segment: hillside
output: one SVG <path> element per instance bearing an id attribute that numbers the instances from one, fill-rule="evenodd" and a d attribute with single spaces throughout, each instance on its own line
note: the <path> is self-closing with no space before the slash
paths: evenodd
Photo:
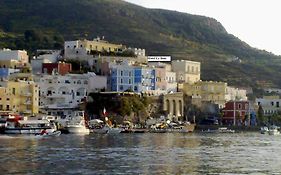
<path id="1" fill-rule="evenodd" d="M 19 0 L 0 0 L 0 47 L 5 47 L 25 49 L 32 51 L 38 48 L 62 48 L 63 39 L 67 40 L 83 38 L 91 39 L 97 36 L 105 36 L 106 40 L 117 43 L 122 43 L 129 46 L 145 48 L 149 54 L 173 55 L 173 59 L 190 59 L 202 62 L 202 80 L 208 80 L 227 81 L 231 85 L 249 86 L 257 87 L 258 82 L 264 82 L 273 86 L 281 86 L 280 73 L 281 64 L 280 57 L 267 52 L 253 48 L 233 35 L 229 34 L 219 22 L 211 18 L 172 11 L 156 9 L 148 9 L 119 0 Z M 241 59 L 242 63 L 230 61 L 237 57 Z M 34 30 L 36 34 L 31 35 Z"/>

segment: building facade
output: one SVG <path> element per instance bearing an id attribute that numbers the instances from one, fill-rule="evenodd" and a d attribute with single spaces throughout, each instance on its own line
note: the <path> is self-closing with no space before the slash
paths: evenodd
<path id="1" fill-rule="evenodd" d="M 197 103 L 196 101 L 197 104 L 202 104 L 197 101 L 199 100 L 202 102 L 211 102 L 215 104 L 218 104 L 220 108 L 223 108 L 226 102 L 226 95 L 227 83 L 222 82 L 204 81 L 199 81 L 193 84 L 186 83 L 179 85 L 179 90 L 184 92 L 187 96 L 191 96 L 193 98 L 191 99 L 196 99 Z"/>
<path id="2" fill-rule="evenodd" d="M 32 81 L 26 81 L 18 80 L 16 81 L 1 81 L 0 84 L 0 110 L 1 112 L 12 113 L 19 113 L 25 115 L 33 115 L 38 113 L 39 112 L 39 108 L 38 104 L 39 100 L 39 88 L 37 84 L 36 84 Z"/>
<path id="3" fill-rule="evenodd" d="M 106 86 L 107 78 L 102 76 L 98 76 L 93 73 L 86 74 L 68 74 L 64 76 L 60 75 L 42 75 L 36 78 L 40 87 L 40 105 L 41 111 L 50 115 L 54 115 L 67 116 L 71 114 L 72 110 L 78 107 L 85 99 L 90 92 L 96 92 L 107 88 Z"/>
<path id="4" fill-rule="evenodd" d="M 177 76 L 177 82 L 184 83 L 194 83 L 200 80 L 201 72 L 201 63 L 199 62 L 184 60 L 175 60 L 173 61 L 172 62 L 172 71 L 176 72 Z"/>
<path id="5" fill-rule="evenodd" d="M 281 100 L 279 96 L 265 96 L 262 98 L 257 98 L 256 101 L 256 105 L 261 107 L 263 111 L 264 116 L 271 116 L 280 112 L 281 110 Z"/>
<path id="6" fill-rule="evenodd" d="M 110 77 L 111 81 L 111 90 L 114 91 L 120 92 L 127 91 L 132 91 L 138 93 L 155 90 L 156 89 L 156 85 L 155 70 L 147 67 L 136 66 L 132 66 L 128 64 L 124 64 L 120 65 L 113 65 L 111 69 L 111 73 Z"/>
<path id="7" fill-rule="evenodd" d="M 246 101 L 248 99 L 247 96 L 247 92 L 246 90 L 233 87 L 228 86 L 226 89 L 226 101 L 232 101 L 230 100 L 236 101 L 234 100 Z"/>
<path id="8" fill-rule="evenodd" d="M 42 73 L 49 74 L 49 75 L 54 74 L 64 75 L 71 72 L 72 70 L 72 65 L 69 63 L 60 62 L 58 63 L 43 63 L 42 66 Z"/>
<path id="9" fill-rule="evenodd" d="M 28 56 L 26 51 L 24 50 L 18 50 L 2 49 L 4 50 L 0 50 L 0 61 L 8 61 L 15 60 L 22 64 L 22 65 L 28 63 Z"/>
<path id="10" fill-rule="evenodd" d="M 116 52 L 122 49 L 124 47 L 120 44 L 113 44 L 98 38 L 91 41 L 87 40 L 66 41 L 65 40 L 64 47 L 64 52 L 65 50 L 64 57 L 66 58 L 70 58 L 70 59 L 82 57 L 89 55 L 90 55 L 92 51 L 103 52 L 101 51 L 112 52 Z"/>
<path id="11" fill-rule="evenodd" d="M 225 109 L 224 107 L 223 112 L 222 123 L 228 125 L 242 125 L 250 121 L 250 105 L 248 101 L 230 101 L 225 104 Z M 245 117 L 248 116 L 248 118 Z"/>

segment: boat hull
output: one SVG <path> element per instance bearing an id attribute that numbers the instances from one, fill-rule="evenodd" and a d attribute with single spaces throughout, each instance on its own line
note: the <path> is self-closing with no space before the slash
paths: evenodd
<path id="1" fill-rule="evenodd" d="M 90 133 L 90 129 L 89 129 L 84 126 L 66 126 L 66 130 L 67 129 L 69 133 L 74 134 L 89 134 Z"/>
<path id="2" fill-rule="evenodd" d="M 52 133 L 57 130 L 53 129 L 54 128 L 5 128 L 4 132 L 6 133 L 4 134 L 40 134 L 43 129 L 46 129 L 47 134 L 48 133 Z"/>

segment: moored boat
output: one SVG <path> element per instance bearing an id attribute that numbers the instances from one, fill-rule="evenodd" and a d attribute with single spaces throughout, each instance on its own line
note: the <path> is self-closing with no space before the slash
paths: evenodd
<path id="1" fill-rule="evenodd" d="M 70 121 L 67 124 L 65 128 L 66 128 L 69 133 L 78 134 L 88 134 L 90 133 L 90 129 L 87 127 L 84 114 L 84 111 L 76 111 L 74 115 L 75 116 L 72 116 Z"/>
<path id="2" fill-rule="evenodd" d="M 46 130 L 47 133 L 51 133 L 55 131 L 56 131 L 56 129 L 54 125 L 47 120 L 40 120 L 36 119 L 28 120 L 23 120 L 23 118 L 21 116 L 17 115 L 10 115 L 7 119 L 5 126 L 4 132 L 7 134 L 40 134 L 42 130 Z"/>
<path id="3" fill-rule="evenodd" d="M 271 126 L 270 128 L 269 126 L 268 134 L 271 135 L 280 135 L 279 127 L 275 126 Z"/>

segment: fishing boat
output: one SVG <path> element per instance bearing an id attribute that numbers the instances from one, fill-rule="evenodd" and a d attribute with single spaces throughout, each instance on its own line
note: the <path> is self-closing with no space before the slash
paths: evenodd
<path id="1" fill-rule="evenodd" d="M 40 134 L 42 130 L 46 130 L 47 133 L 51 133 L 57 130 L 54 124 L 49 121 L 44 119 L 44 120 L 35 119 L 25 120 L 21 116 L 17 115 L 9 115 L 6 122 L 4 132 L 7 134 Z"/>
<path id="2" fill-rule="evenodd" d="M 73 116 L 71 116 L 71 118 L 66 125 L 66 129 L 69 133 L 78 134 L 89 134 L 90 132 L 90 130 L 87 125 L 86 122 L 84 114 L 84 111 L 75 111 Z"/>

